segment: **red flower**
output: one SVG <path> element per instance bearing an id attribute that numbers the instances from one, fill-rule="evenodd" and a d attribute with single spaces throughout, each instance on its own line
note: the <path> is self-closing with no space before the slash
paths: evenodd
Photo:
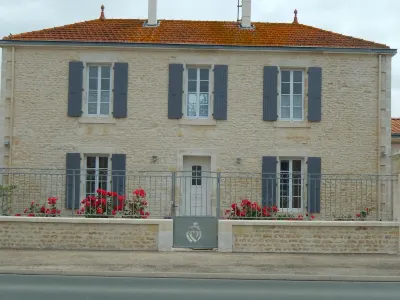
<path id="1" fill-rule="evenodd" d="M 45 206 L 42 206 L 40 210 L 41 213 L 45 213 L 46 210 Z"/>
<path id="2" fill-rule="evenodd" d="M 141 203 L 141 205 L 146 206 L 147 206 L 148 202 L 145 200 L 144 199 Z"/>
<path id="3" fill-rule="evenodd" d="M 118 196 L 117 192 L 111 192 L 111 196 L 114 197 L 118 197 Z"/>
<path id="4" fill-rule="evenodd" d="M 91 206 L 91 202 L 89 201 L 88 200 L 85 204 L 86 207 L 90 207 Z"/>
<path id="5" fill-rule="evenodd" d="M 356 217 L 361 217 L 361 215 L 362 214 L 358 213 L 357 212 Z"/>
<path id="6" fill-rule="evenodd" d="M 119 202 L 123 202 L 125 200 L 125 196 L 120 196 L 122 195 L 118 196 L 118 200 Z"/>
<path id="7" fill-rule="evenodd" d="M 50 214 L 50 209 L 46 209 L 45 212 L 46 214 Z"/>
<path id="8" fill-rule="evenodd" d="M 241 203 L 242 208 L 243 207 L 246 206 L 250 206 L 251 205 L 251 201 L 247 199 L 243 199 Z"/>
<path id="9" fill-rule="evenodd" d="M 58 199 L 59 198 L 54 197 L 50 197 L 49 199 L 48 197 L 48 204 L 51 205 L 55 205 Z"/>
<path id="10" fill-rule="evenodd" d="M 272 209 L 274 212 L 278 212 L 280 210 L 275 206 L 273 206 Z"/>
<path id="11" fill-rule="evenodd" d="M 21 216 L 21 214 L 15 214 L 15 216 Z"/>
<path id="12" fill-rule="evenodd" d="M 102 203 L 98 200 L 96 200 L 95 202 L 95 206 L 94 204 L 95 208 L 98 208 L 101 204 Z"/>
<path id="13" fill-rule="evenodd" d="M 27 213 L 28 212 L 28 208 L 27 207 L 24 211 L 24 213 Z"/>
<path id="14" fill-rule="evenodd" d="M 116 210 L 114 210 L 116 209 L 112 210 L 112 215 L 116 215 Z"/>
<path id="15" fill-rule="evenodd" d="M 98 192 L 96 193 L 103 196 L 107 196 L 107 191 L 102 189 L 99 189 L 95 192 Z"/>
<path id="16" fill-rule="evenodd" d="M 311 219 L 314 219 L 316 217 L 313 215 L 312 214 Z"/>
<path id="17" fill-rule="evenodd" d="M 150 214 L 151 213 L 147 212 L 146 211 L 145 216 L 149 216 Z"/>
<path id="18" fill-rule="evenodd" d="M 234 211 L 237 207 L 237 204 L 236 203 L 232 203 L 234 204 L 231 204 L 231 207 Z"/>
<path id="19" fill-rule="evenodd" d="M 103 199 L 100 199 L 100 203 L 104 208 L 107 204 L 107 200 L 105 198 L 101 198 Z"/>
<path id="20" fill-rule="evenodd" d="M 145 212 L 143 210 L 139 210 L 140 215 L 145 215 Z"/>
<path id="21" fill-rule="evenodd" d="M 98 208 L 96 212 L 99 214 L 103 214 L 103 209 L 102 208 Z"/>
<path id="22" fill-rule="evenodd" d="M 77 210 L 76 213 L 76 214 L 81 215 L 82 213 L 82 211 L 81 210 Z"/>
<path id="23" fill-rule="evenodd" d="M 29 212 L 28 217 L 34 217 L 36 215 L 34 213 L 30 213 Z"/>
<path id="24" fill-rule="evenodd" d="M 57 209 L 53 208 L 52 210 L 51 208 L 51 214 L 53 215 L 57 214 Z"/>
<path id="25" fill-rule="evenodd" d="M 225 215 L 230 215 L 231 211 L 232 210 L 227 209 L 226 211 L 225 209 Z"/>
<path id="26" fill-rule="evenodd" d="M 139 197 L 145 197 L 146 195 L 146 191 L 145 193 L 144 189 L 139 188 L 141 189 L 136 189 L 134 192 L 135 195 Z"/>
<path id="27" fill-rule="evenodd" d="M 117 211 L 122 211 L 123 210 L 123 206 L 122 205 L 118 205 L 116 208 Z"/>
<path id="28" fill-rule="evenodd" d="M 240 216 L 242 217 L 246 216 L 246 212 L 245 211 L 241 211 L 243 212 L 240 212 Z"/>
<path id="29" fill-rule="evenodd" d="M 266 210 L 269 212 L 272 210 L 271 207 L 267 207 Z"/>
<path id="30" fill-rule="evenodd" d="M 298 219 L 297 217 L 298 220 L 303 220 L 303 216 L 302 215 L 298 215 Z"/>
<path id="31" fill-rule="evenodd" d="M 61 212 L 58 208 L 57 213 L 58 214 L 62 213 Z"/>

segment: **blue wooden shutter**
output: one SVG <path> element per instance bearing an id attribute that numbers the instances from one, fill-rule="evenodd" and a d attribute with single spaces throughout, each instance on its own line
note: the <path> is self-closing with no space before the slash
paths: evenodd
<path id="1" fill-rule="evenodd" d="M 263 156 L 262 159 L 262 206 L 272 206 L 276 204 L 276 178 L 277 158 L 274 156 Z"/>
<path id="2" fill-rule="evenodd" d="M 308 157 L 307 168 L 308 190 L 308 211 L 311 213 L 320 213 L 320 204 L 321 182 L 321 157 Z"/>
<path id="3" fill-rule="evenodd" d="M 67 209 L 78 209 L 81 201 L 80 196 L 80 176 L 81 162 L 80 153 L 66 153 L 66 193 L 65 204 Z"/>
<path id="4" fill-rule="evenodd" d="M 113 154 L 112 157 L 112 192 L 116 192 L 120 195 L 125 195 L 126 179 L 126 155 L 124 154 Z M 116 201 L 113 206 L 117 205 Z"/>
<path id="5" fill-rule="evenodd" d="M 227 116 L 228 86 L 228 65 L 215 65 L 214 68 L 214 111 L 213 116 L 215 120 L 227 120 Z"/>
<path id="6" fill-rule="evenodd" d="M 114 118 L 126 118 L 127 116 L 128 89 L 128 63 L 114 63 L 114 82 L 113 113 Z"/>
<path id="7" fill-rule="evenodd" d="M 69 61 L 69 73 L 68 96 L 68 117 L 80 117 L 82 114 L 82 103 L 83 81 L 83 62 L 79 61 Z"/>
<path id="8" fill-rule="evenodd" d="M 182 104 L 183 84 L 183 64 L 169 64 L 169 75 L 168 98 L 168 119 L 181 119 L 183 114 Z"/>
<path id="9" fill-rule="evenodd" d="M 263 87 L 263 121 L 277 121 L 278 93 L 278 67 L 274 66 L 264 66 Z"/>
<path id="10" fill-rule="evenodd" d="M 318 67 L 310 67 L 308 70 L 308 121 L 313 122 L 321 122 L 322 106 L 321 100 L 322 96 L 322 68 Z"/>

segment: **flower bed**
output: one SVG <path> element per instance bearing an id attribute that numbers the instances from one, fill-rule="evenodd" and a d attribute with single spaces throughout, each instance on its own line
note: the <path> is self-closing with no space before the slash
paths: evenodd
<path id="1" fill-rule="evenodd" d="M 146 199 L 146 192 L 140 188 L 132 191 L 133 197 L 127 200 L 125 195 L 119 195 L 115 192 L 108 191 L 100 189 L 96 191 L 96 196 L 89 196 L 81 201 L 82 207 L 77 212 L 77 214 L 81 214 L 88 218 L 108 218 L 112 217 L 133 218 L 140 218 L 144 219 L 149 217 L 150 213 L 146 211 L 148 203 Z"/>
<path id="2" fill-rule="evenodd" d="M 334 215 L 334 220 L 337 221 L 365 221 L 373 209 L 366 207 L 359 212 L 354 215 L 349 214 L 347 215 L 340 215 L 338 216 Z"/>
<path id="3" fill-rule="evenodd" d="M 225 218 L 229 219 L 244 220 L 260 220 L 264 219 L 271 220 L 311 220 L 316 219 L 314 215 L 303 214 L 299 214 L 281 213 L 277 206 L 260 206 L 257 202 L 253 202 L 248 199 L 243 199 L 240 204 L 236 203 L 231 204 L 231 209 L 225 210 Z"/>

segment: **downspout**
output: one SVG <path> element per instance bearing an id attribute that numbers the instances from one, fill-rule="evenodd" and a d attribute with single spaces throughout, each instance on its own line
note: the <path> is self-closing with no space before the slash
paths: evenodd
<path id="1" fill-rule="evenodd" d="M 377 136 L 378 142 L 378 149 L 377 166 L 378 170 L 377 191 L 378 192 L 377 199 L 377 220 L 379 220 L 381 201 L 381 151 L 381 98 L 381 89 L 382 91 L 381 74 L 382 69 L 381 60 L 381 54 L 379 54 L 378 59 L 378 106 L 377 104 L 378 112 L 378 121 L 377 128 L 378 132 Z"/>
<path id="2" fill-rule="evenodd" d="M 11 168 L 12 166 L 12 158 L 13 138 L 13 129 L 14 109 L 14 93 L 15 73 L 15 48 L 13 45 L 12 50 L 12 56 L 11 77 L 11 85 L 10 106 L 10 121 L 9 142 L 9 158 L 8 167 Z"/>

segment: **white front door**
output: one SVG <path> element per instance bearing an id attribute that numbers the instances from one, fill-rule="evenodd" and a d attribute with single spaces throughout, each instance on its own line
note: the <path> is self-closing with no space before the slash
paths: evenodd
<path id="1" fill-rule="evenodd" d="M 181 194 L 182 196 L 180 206 L 180 212 L 182 216 L 211 216 L 212 209 L 211 206 L 211 199 L 212 183 L 210 170 L 211 164 L 211 157 L 191 156 L 184 156 L 183 161 L 183 171 L 180 179 L 181 185 Z"/>

